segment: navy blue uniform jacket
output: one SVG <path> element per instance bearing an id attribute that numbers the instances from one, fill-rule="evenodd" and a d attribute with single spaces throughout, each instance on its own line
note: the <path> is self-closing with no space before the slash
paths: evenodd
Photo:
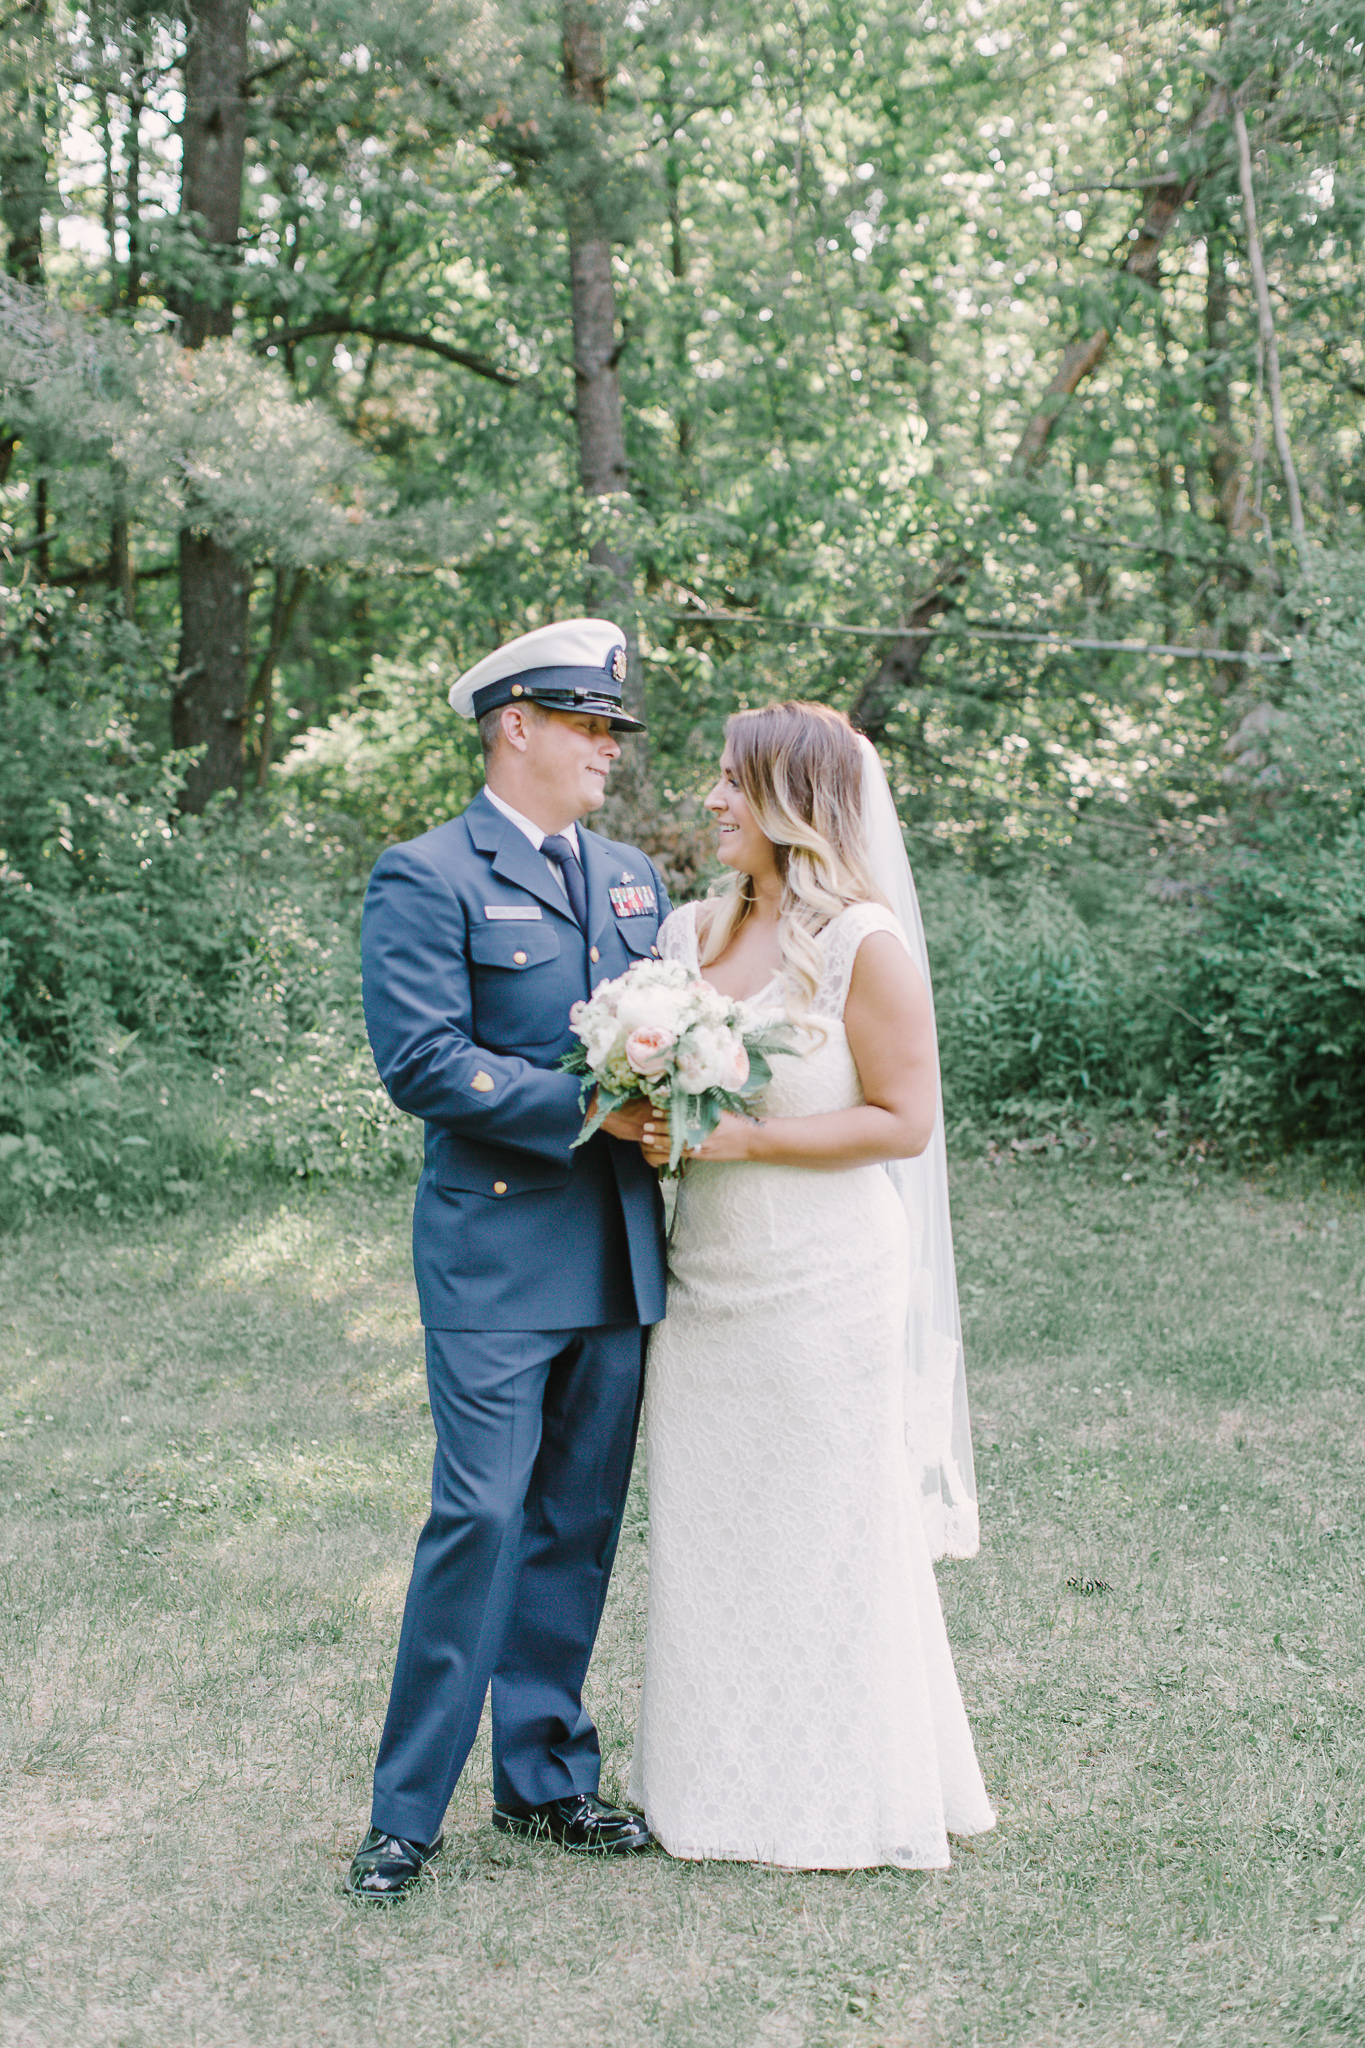
<path id="1" fill-rule="evenodd" d="M 482 792 L 461 816 L 383 854 L 372 872 L 364 908 L 362 940 L 365 1019 L 379 1074 L 397 1106 L 425 1121 L 425 1158 L 414 1211 L 414 1263 L 423 1324 L 438 1329 L 563 1330 L 661 1319 L 664 1312 L 663 1223 L 657 1178 L 637 1147 L 600 1133 L 585 1147 L 570 1149 L 581 1127 L 578 1079 L 557 1069 L 570 1044 L 569 1009 L 599 982 L 650 956 L 669 901 L 646 855 L 577 826 L 589 907 L 586 939 L 544 857 Z"/>

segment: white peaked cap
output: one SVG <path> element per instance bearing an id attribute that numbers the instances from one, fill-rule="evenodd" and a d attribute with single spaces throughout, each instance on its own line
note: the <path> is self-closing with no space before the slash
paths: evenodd
<path id="1" fill-rule="evenodd" d="M 642 729 L 640 722 L 622 710 L 622 688 L 626 673 L 626 636 L 621 626 L 600 618 L 577 618 L 544 625 L 509 642 L 459 677 L 448 692 L 451 708 L 465 717 L 478 718 L 490 709 L 524 698 L 551 709 L 586 710 L 610 717 L 617 730 Z"/>

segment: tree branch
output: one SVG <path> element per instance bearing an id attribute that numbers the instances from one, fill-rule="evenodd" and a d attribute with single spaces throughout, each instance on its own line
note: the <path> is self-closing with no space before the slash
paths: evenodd
<path id="1" fill-rule="evenodd" d="M 850 715 L 855 723 L 875 741 L 882 736 L 895 699 L 915 681 L 931 641 L 926 637 L 908 637 L 932 616 L 949 610 L 956 602 L 955 591 L 967 581 L 968 559 L 960 552 L 936 566 L 927 595 L 916 598 L 906 620 L 907 638 L 895 641 L 861 688 Z M 1008 467 L 1015 477 L 1031 473 L 1042 465 L 1056 426 L 1071 396 L 1102 362 L 1113 338 L 1110 328 L 1102 326 L 1069 342 L 1045 394 L 1019 437 Z M 1119 274 L 1149 285 L 1157 280 L 1160 249 L 1178 215 L 1196 193 L 1206 173 L 1200 166 L 1184 177 L 1151 186 L 1141 217 L 1113 258 Z M 1231 103 L 1226 87 L 1217 82 L 1184 133 L 1190 141 L 1227 116 Z"/>
<path id="2" fill-rule="evenodd" d="M 1111 329 L 1101 326 L 1088 337 L 1075 339 L 1064 352 L 1062 360 L 1042 400 L 1020 436 L 1009 466 L 1014 475 L 1024 474 L 1039 466 L 1067 400 L 1104 359 L 1112 339 Z M 1204 173 L 1197 169 L 1181 182 L 1172 180 L 1153 186 L 1142 219 L 1115 257 L 1117 273 L 1147 284 L 1155 282 L 1161 246 L 1179 213 L 1197 191 Z M 1229 97 L 1225 88 L 1216 87 L 1187 131 L 1191 139 L 1228 114 Z"/>
<path id="3" fill-rule="evenodd" d="M 319 318 L 298 327 L 273 330 L 254 344 L 255 353 L 264 354 L 271 345 L 289 347 L 308 339 L 353 334 L 381 343 L 412 348 L 433 354 L 507 388 L 519 388 L 524 379 L 500 369 L 489 360 L 475 353 L 444 342 L 431 335 L 342 316 Z"/>

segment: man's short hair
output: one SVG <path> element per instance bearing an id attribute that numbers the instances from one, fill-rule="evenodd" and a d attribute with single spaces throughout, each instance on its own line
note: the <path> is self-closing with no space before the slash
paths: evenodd
<path id="1" fill-rule="evenodd" d="M 488 709 L 477 721 L 479 735 L 485 763 L 491 760 L 496 752 L 501 740 L 503 712 L 510 707 L 505 704 Z M 515 707 L 539 720 L 546 715 L 540 706 L 527 698 Z"/>

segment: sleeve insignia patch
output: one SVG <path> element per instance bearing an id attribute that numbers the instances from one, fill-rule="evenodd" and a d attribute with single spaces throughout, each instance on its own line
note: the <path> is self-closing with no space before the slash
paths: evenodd
<path id="1" fill-rule="evenodd" d="M 474 1091 L 484 1093 L 493 1091 L 496 1085 L 492 1077 L 486 1071 L 480 1070 L 473 1075 L 470 1085 Z"/>
<path id="2" fill-rule="evenodd" d="M 613 887 L 608 892 L 613 911 L 618 918 L 623 918 L 648 915 L 657 915 L 657 902 L 656 893 L 652 886 L 637 884 L 626 884 Z"/>

